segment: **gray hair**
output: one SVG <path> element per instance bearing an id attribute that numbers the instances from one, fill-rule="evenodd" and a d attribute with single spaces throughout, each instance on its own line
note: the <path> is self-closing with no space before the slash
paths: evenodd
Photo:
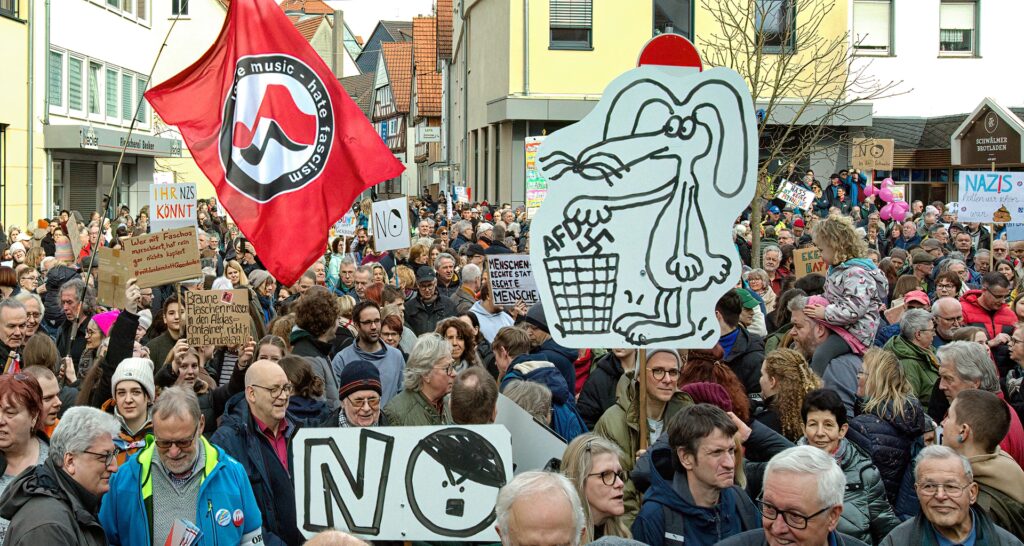
<path id="1" fill-rule="evenodd" d="M 808 296 L 798 295 L 788 301 L 787 308 L 791 313 L 797 311 L 802 311 L 807 306 L 808 302 Z"/>
<path id="2" fill-rule="evenodd" d="M 360 274 L 358 273 L 363 273 L 368 274 L 371 281 L 373 277 L 373 267 L 369 265 L 361 265 L 356 269 L 355 273 Z"/>
<path id="3" fill-rule="evenodd" d="M 462 220 L 457 222 L 455 226 L 457 233 L 461 233 L 467 229 L 472 228 L 472 223 L 466 220 Z"/>
<path id="4" fill-rule="evenodd" d="M 44 305 L 41 298 L 37 294 L 29 292 L 23 290 L 17 294 L 13 296 L 13 299 L 18 302 L 24 304 L 30 301 L 34 301 L 38 304 L 41 311 L 45 310 L 44 309 Z"/>
<path id="5" fill-rule="evenodd" d="M 446 252 L 441 252 L 443 253 L 439 253 L 434 262 L 434 269 L 438 271 L 441 266 L 441 261 L 445 259 L 450 260 L 454 266 L 458 262 L 451 254 Z"/>
<path id="6" fill-rule="evenodd" d="M 767 273 L 764 269 L 759 268 L 755 268 L 746 273 L 746 278 L 748 282 L 752 277 L 760 279 L 764 283 L 767 288 L 769 286 L 770 280 Z"/>
<path id="7" fill-rule="evenodd" d="M 899 323 L 901 333 L 908 339 L 913 339 L 914 336 L 930 327 L 933 322 L 931 313 L 922 309 L 910 309 L 905 312 Z"/>
<path id="8" fill-rule="evenodd" d="M 355 258 L 351 255 L 346 255 L 339 261 L 340 267 L 342 267 L 350 265 L 354 267 L 357 265 Z"/>
<path id="9" fill-rule="evenodd" d="M 482 270 L 475 264 L 469 263 L 461 268 L 461 275 L 463 282 L 472 282 L 476 281 L 482 277 Z"/>
<path id="10" fill-rule="evenodd" d="M 201 417 L 201 413 L 197 396 L 193 389 L 187 389 L 180 387 L 170 387 L 162 390 L 152 408 L 152 417 L 154 421 L 158 418 L 177 417 L 191 417 L 194 423 L 198 424 Z"/>
<path id="11" fill-rule="evenodd" d="M 769 474 L 777 472 L 815 476 L 818 487 L 817 495 L 819 501 L 829 507 L 843 505 L 846 485 L 846 476 L 833 458 L 820 449 L 807 445 L 801 445 L 786 449 L 771 458 L 765 469 L 765 483 Z"/>
<path id="12" fill-rule="evenodd" d="M 501 392 L 537 420 L 543 423 L 548 423 L 552 408 L 552 393 L 547 386 L 533 381 L 511 380 Z"/>
<path id="13" fill-rule="evenodd" d="M 959 264 L 964 265 L 965 269 L 967 267 L 965 262 L 962 259 L 950 257 L 943 261 L 940 266 L 939 270 L 943 273 L 949 271 L 951 266 Z M 952 256 L 960 253 L 950 253 L 950 256 Z"/>
<path id="14" fill-rule="evenodd" d="M 947 362 L 952 363 L 956 374 L 963 380 L 973 382 L 978 382 L 981 390 L 997 393 L 1000 389 L 999 382 L 993 362 L 985 350 L 977 343 L 965 341 L 956 341 L 944 345 L 937 350 L 937 356 L 941 365 Z"/>
<path id="15" fill-rule="evenodd" d="M 424 378 L 429 375 L 440 360 L 446 356 L 451 356 L 452 345 L 439 334 L 431 332 L 420 335 L 409 357 L 403 372 L 403 388 L 412 391 L 417 391 L 421 390 Z"/>
<path id="16" fill-rule="evenodd" d="M 943 445 L 930 445 L 921 450 L 915 460 L 914 467 L 914 478 L 916 483 L 919 477 L 918 472 L 921 463 L 927 460 L 938 460 L 959 459 L 962 464 L 964 472 L 969 482 L 973 482 L 973 471 L 969 460 L 951 448 Z"/>
<path id="17" fill-rule="evenodd" d="M 25 307 L 23 303 L 14 298 L 5 298 L 0 300 L 0 313 L 5 309 L 11 309 L 15 310 L 26 311 Z"/>
<path id="18" fill-rule="evenodd" d="M 84 280 L 76 276 L 65 282 L 61 287 L 59 293 L 62 294 L 68 291 L 74 291 L 77 302 L 83 301 L 85 294 L 85 290 L 86 286 Z"/>
<path id="19" fill-rule="evenodd" d="M 586 524 L 581 500 L 572 483 L 564 475 L 543 471 L 528 471 L 514 477 L 508 484 L 501 488 L 498 494 L 495 507 L 496 517 L 496 522 L 503 546 L 512 546 L 510 531 L 511 510 L 517 500 L 543 495 L 548 496 L 559 493 L 565 496 L 570 503 L 573 514 L 573 536 L 569 546 L 578 546 Z"/>
<path id="20" fill-rule="evenodd" d="M 781 259 L 782 253 L 781 248 L 774 244 L 766 244 L 762 252 L 762 256 L 766 256 L 768 252 L 777 252 Z"/>
<path id="21" fill-rule="evenodd" d="M 67 410 L 61 418 L 50 439 L 49 456 L 58 467 L 63 467 L 64 455 L 70 453 L 80 453 L 90 448 L 95 441 L 105 435 L 109 435 L 112 439 L 119 438 L 120 427 L 116 419 L 111 415 L 96 408 L 85 406 L 76 406 Z"/>

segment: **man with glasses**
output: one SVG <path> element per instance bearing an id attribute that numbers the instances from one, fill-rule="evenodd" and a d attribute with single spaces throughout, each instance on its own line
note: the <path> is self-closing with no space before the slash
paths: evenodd
<path id="1" fill-rule="evenodd" d="M 455 303 L 449 298 L 439 293 L 436 273 L 432 267 L 423 264 L 416 271 L 416 294 L 406 302 L 406 322 L 417 336 L 434 331 L 439 321 L 455 315 L 456 311 Z"/>
<path id="2" fill-rule="evenodd" d="M 963 326 L 963 316 L 962 307 L 959 301 L 952 297 L 941 297 L 934 302 L 931 312 L 935 328 L 935 334 L 933 338 L 932 345 L 936 349 L 952 341 L 955 331 L 959 328 Z"/>
<path id="3" fill-rule="evenodd" d="M 118 451 L 112 440 L 117 437 L 119 427 L 113 417 L 97 409 L 89 407 L 76 407 L 68 410 L 50 439 L 49 455 L 44 463 L 29 468 L 7 487 L 6 493 L 0 500 L 0 514 L 10 521 L 5 544 L 39 546 L 48 544 L 107 545 L 108 539 L 98 521 L 97 516 L 100 498 L 110 489 L 110 481 L 118 467 L 116 459 Z"/>
<path id="4" fill-rule="evenodd" d="M 376 303 L 367 300 L 357 304 L 353 310 L 352 317 L 357 330 L 356 340 L 338 353 L 331 362 L 334 375 L 340 380 L 348 364 L 356 362 L 368 362 L 377 368 L 382 389 L 382 404 L 386 405 L 401 389 L 402 373 L 405 363 L 401 351 L 381 341 L 381 328 L 382 324 L 380 308 Z"/>
<path id="5" fill-rule="evenodd" d="M 153 441 L 123 466 L 111 479 L 110 490 L 103 499 L 99 518 L 110 545 L 133 545 L 163 544 L 178 519 L 190 521 L 200 528 L 205 544 L 259 544 L 263 542 L 262 529 L 263 518 L 243 466 L 201 435 L 204 421 L 195 391 L 180 387 L 169 387 L 162 391 L 152 409 Z"/>
<path id="6" fill-rule="evenodd" d="M 846 477 L 834 458 L 819 449 L 807 445 L 788 448 L 771 459 L 765 469 L 763 494 L 757 502 L 761 517 L 762 528 L 748 531 L 720 542 L 718 546 L 751 546 L 789 544 L 804 546 L 866 546 L 862 541 L 835 531 L 842 515 Z"/>
<path id="7" fill-rule="evenodd" d="M 373 364 L 363 361 L 355 361 L 347 364 L 339 377 L 339 395 L 343 405 L 337 410 L 331 412 L 321 426 L 326 427 L 371 427 L 385 425 L 381 418 L 381 395 L 382 389 L 379 372 Z"/>
<path id="8" fill-rule="evenodd" d="M 970 290 L 962 296 L 961 301 L 965 326 L 976 326 L 984 328 L 989 339 L 988 345 L 992 352 L 993 359 L 998 367 L 1001 376 L 1014 366 L 1009 356 L 1009 339 L 1018 320 L 1015 314 L 1007 304 L 1012 288 L 1005 276 L 998 272 L 991 272 L 983 276 L 981 290 Z"/>
<path id="9" fill-rule="evenodd" d="M 258 360 L 246 370 L 244 398 L 234 397 L 227 403 L 222 423 L 210 440 L 239 462 L 250 479 L 257 506 L 263 518 L 263 539 L 268 544 L 298 544 L 304 542 L 297 526 L 296 507 L 291 478 L 291 462 L 288 448 L 297 426 L 286 415 L 293 387 L 281 365 L 269 360 Z"/>
<path id="10" fill-rule="evenodd" d="M 1001 546 L 1020 546 L 1022 542 L 1003 529 L 994 524 L 984 511 L 975 507 L 978 495 L 978 486 L 974 479 L 972 467 L 969 461 L 948 447 L 936 445 L 925 447 L 917 457 L 914 473 L 916 489 L 921 508 L 921 514 L 906 521 L 897 527 L 881 542 L 881 546 L 899 546 L 925 544 L 952 545 L 950 544 Z"/>
<path id="11" fill-rule="evenodd" d="M 652 546 L 683 544 L 709 545 L 761 526 L 755 506 L 742 488 L 735 484 L 737 425 L 724 410 L 709 404 L 698 404 L 681 409 L 668 424 L 668 446 L 655 446 L 644 458 L 653 461 L 669 456 L 675 474 L 667 479 L 658 471 L 649 472 L 650 486 L 644 494 L 642 507 L 631 529 L 634 539 Z M 651 468 L 659 468 L 657 463 L 649 462 Z"/>
<path id="12" fill-rule="evenodd" d="M 26 341 L 25 333 L 27 320 L 27 314 L 25 305 L 11 298 L 0 300 L 0 367 L 0 372 L 10 370 L 16 367 L 20 367 L 21 358 L 20 353 Z"/>

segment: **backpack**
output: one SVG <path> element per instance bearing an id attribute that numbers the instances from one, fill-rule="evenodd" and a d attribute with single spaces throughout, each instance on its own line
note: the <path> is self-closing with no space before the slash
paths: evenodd
<path id="1" fill-rule="evenodd" d="M 979 483 L 979 491 L 976 503 L 995 524 L 1010 532 L 1013 536 L 1020 537 L 1024 536 L 1024 505 L 1016 501 L 1001 491 L 993 489 Z"/>

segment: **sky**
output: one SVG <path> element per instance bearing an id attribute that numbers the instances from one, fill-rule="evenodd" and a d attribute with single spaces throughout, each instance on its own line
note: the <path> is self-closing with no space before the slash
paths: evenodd
<path id="1" fill-rule="evenodd" d="M 327 4 L 333 8 L 343 10 L 345 20 L 351 30 L 355 35 L 362 36 L 364 40 L 368 39 L 379 20 L 405 20 L 410 21 L 412 17 L 420 15 L 429 16 L 433 13 L 434 0 L 326 0 Z"/>

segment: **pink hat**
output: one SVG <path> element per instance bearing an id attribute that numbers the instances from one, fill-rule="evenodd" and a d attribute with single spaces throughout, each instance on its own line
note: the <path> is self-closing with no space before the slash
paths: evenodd
<path id="1" fill-rule="evenodd" d="M 109 336 L 110 329 L 120 313 L 120 309 L 115 309 L 110 311 L 94 315 L 92 319 L 100 329 L 104 336 Z"/>
<path id="2" fill-rule="evenodd" d="M 930 305 L 930 301 L 929 298 L 925 292 L 919 290 L 915 290 L 906 293 L 903 298 L 904 299 L 904 303 L 908 303 L 912 301 L 920 303 L 926 306 Z"/>
<path id="3" fill-rule="evenodd" d="M 841 337 L 850 347 L 856 353 L 861 355 L 866 351 L 867 347 L 846 329 L 842 327 L 831 324 L 823 320 L 818 320 L 818 322 Z M 819 305 L 825 307 L 829 305 L 828 300 L 820 295 L 815 295 L 807 298 L 807 305 Z"/>

